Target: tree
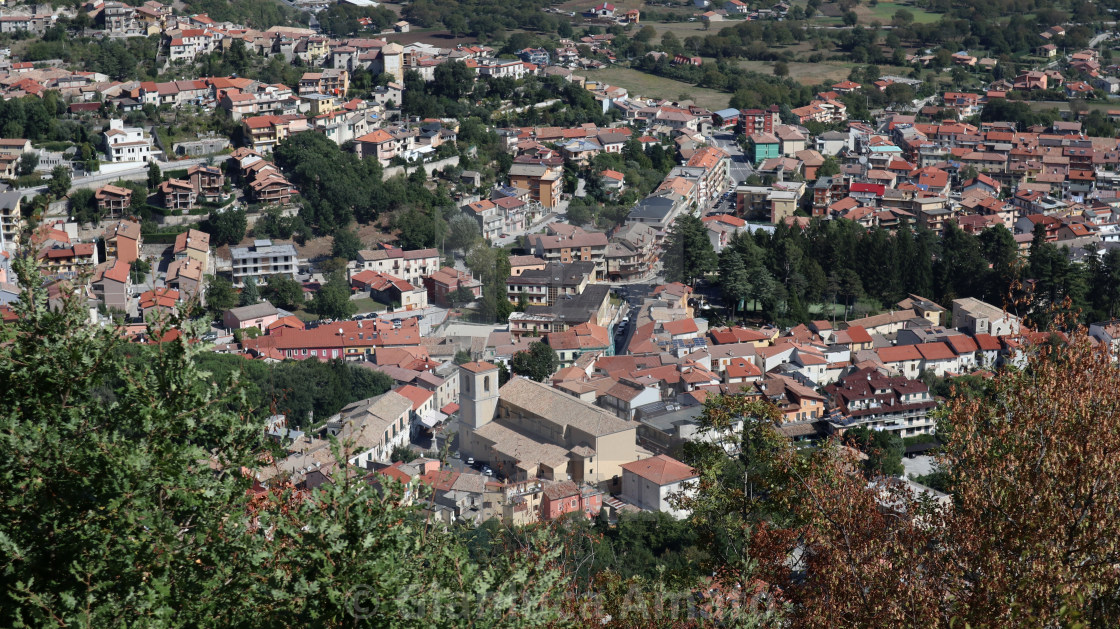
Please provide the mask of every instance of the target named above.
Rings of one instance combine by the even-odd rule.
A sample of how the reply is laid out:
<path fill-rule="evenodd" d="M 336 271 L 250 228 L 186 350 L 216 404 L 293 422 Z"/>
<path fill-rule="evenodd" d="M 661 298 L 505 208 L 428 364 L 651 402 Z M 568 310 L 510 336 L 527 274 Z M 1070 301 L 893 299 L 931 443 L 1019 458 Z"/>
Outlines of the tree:
<path fill-rule="evenodd" d="M 244 285 L 240 293 L 239 300 L 239 306 L 247 306 L 256 304 L 261 301 L 261 297 L 259 289 L 254 278 L 250 277 L 244 281 Z"/>
<path fill-rule="evenodd" d="M 395 217 L 394 227 L 399 230 L 398 239 L 400 246 L 404 249 L 409 250 L 433 247 L 439 244 L 436 239 L 436 228 L 432 217 L 426 213 L 413 209 Z"/>
<path fill-rule="evenodd" d="M 139 284 L 143 282 L 147 279 L 147 275 L 151 272 L 151 265 L 142 258 L 138 258 L 132 262 L 130 273 L 131 280 L 133 284 Z"/>
<path fill-rule="evenodd" d="M 474 301 L 476 298 L 472 290 L 464 286 L 460 286 L 448 296 L 450 303 L 455 307 L 461 307 Z"/>
<path fill-rule="evenodd" d="M 326 283 L 321 287 L 312 300 L 308 309 L 323 317 L 338 320 L 348 319 L 357 309 L 356 305 L 350 300 L 350 288 L 345 276 L 340 271 L 331 275 Z"/>
<path fill-rule="evenodd" d="M 456 365 L 460 365 L 465 364 L 471 362 L 473 358 L 468 350 L 462 349 L 457 350 L 454 356 L 453 361 Z"/>
<path fill-rule="evenodd" d="M 666 279 L 671 282 L 678 281 L 691 284 L 693 280 L 715 270 L 717 259 L 705 226 L 699 218 L 690 214 L 683 214 L 674 222 L 663 248 L 663 263 Z"/>
<path fill-rule="evenodd" d="M 543 342 L 538 341 L 530 344 L 528 349 L 516 353 L 509 362 L 512 373 L 527 377 L 538 382 L 543 382 L 556 371 L 559 361 L 558 356 L 553 348 Z"/>
<path fill-rule="evenodd" d="M 262 428 L 269 409 L 254 407 L 239 366 L 220 377 L 198 365 L 209 354 L 183 336 L 150 346 L 122 343 L 114 327 L 90 326 L 84 304 L 75 297 L 52 309 L 33 263 L 21 257 L 13 262 L 23 288 L 11 337 L 0 346 L 0 423 L 6 450 L 0 469 L 6 488 L 0 532 L 8 559 L 0 583 L 10 602 L 0 607 L 0 624 L 6 627 L 57 626 L 125 627 L 138 618 L 161 618 L 160 626 L 186 626 L 203 617 L 220 626 L 272 627 L 282 625 L 381 626 L 387 614 L 419 626 L 546 626 L 559 621 L 567 577 L 553 565 L 559 556 L 544 536 L 532 535 L 522 553 L 503 554 L 484 564 L 475 560 L 453 531 L 433 526 L 393 480 L 376 487 L 349 477 L 347 459 L 355 447 L 352 439 L 339 439 L 330 483 L 299 491 L 283 476 L 253 488 L 267 448 Z M 463 620 L 447 621 L 447 601 L 460 600 L 464 578 L 481 600 Z M 337 362 L 299 361 L 283 368 L 333 370 L 374 383 L 375 374 Z M 358 543 L 369 545 L 340 564 L 337 552 Z M 245 370 L 267 368 L 262 362 L 237 359 Z M 424 554 L 415 553 L 416 535 L 422 535 Z"/>
<path fill-rule="evenodd" d="M 830 155 L 825 157 L 823 162 L 817 172 L 818 177 L 830 177 L 839 174 L 840 170 L 839 164 L 835 156 Z"/>
<path fill-rule="evenodd" d="M 213 275 L 207 276 L 206 293 L 205 292 L 207 305 L 214 313 L 220 313 L 234 307 L 238 302 L 238 296 L 231 282 L 224 277 Z"/>
<path fill-rule="evenodd" d="M 200 225 L 200 229 L 210 234 L 212 246 L 219 247 L 225 245 L 234 245 L 240 242 L 245 236 L 247 228 L 247 212 L 243 210 L 225 209 L 224 211 L 211 213 L 207 220 L 203 221 Z"/>
<path fill-rule="evenodd" d="M 94 192 L 85 188 L 74 190 L 69 197 L 69 211 L 71 216 L 80 223 L 93 223 L 98 221 L 102 218 L 102 213 L 98 207 Z"/>
<path fill-rule="evenodd" d="M 304 305 L 305 298 L 301 284 L 289 275 L 285 274 L 278 274 L 269 277 L 267 283 L 261 293 L 276 307 L 291 311 Z"/>
<path fill-rule="evenodd" d="M 784 77 L 789 75 L 789 67 L 787 63 L 783 61 L 779 61 L 774 63 L 773 68 L 773 72 L 774 76 L 780 77 Z"/>
<path fill-rule="evenodd" d="M 448 222 L 448 234 L 446 244 L 448 248 L 455 250 L 466 251 L 481 238 L 481 234 L 479 226 L 476 220 L 465 214 L 459 213 L 451 218 Z"/>
<path fill-rule="evenodd" d="M 56 199 L 60 199 L 66 196 L 71 186 L 71 175 L 69 169 L 62 164 L 53 168 L 51 172 L 51 178 L 47 183 L 47 191 L 49 195 Z"/>
<path fill-rule="evenodd" d="M 898 476 L 903 473 L 902 458 L 905 449 L 901 438 L 897 433 L 881 430 L 872 431 L 865 427 L 859 426 L 845 431 L 845 437 L 851 440 L 854 445 L 868 456 L 865 467 L 869 476 L 885 475 L 890 476 Z"/>
<path fill-rule="evenodd" d="M 156 191 L 163 179 L 162 173 L 158 165 L 155 161 L 150 161 L 148 169 L 147 182 L 149 191 L 153 193 Z"/>
<path fill-rule="evenodd" d="M 18 164 L 17 174 L 20 176 L 27 176 L 33 174 L 40 161 L 39 154 L 34 152 L 25 152 L 21 154 Z"/>
<path fill-rule="evenodd" d="M 333 234 L 332 243 L 331 256 L 337 258 L 343 258 L 349 261 L 356 260 L 358 256 L 358 252 L 362 249 L 363 244 L 355 231 L 348 229 L 339 229 Z"/>

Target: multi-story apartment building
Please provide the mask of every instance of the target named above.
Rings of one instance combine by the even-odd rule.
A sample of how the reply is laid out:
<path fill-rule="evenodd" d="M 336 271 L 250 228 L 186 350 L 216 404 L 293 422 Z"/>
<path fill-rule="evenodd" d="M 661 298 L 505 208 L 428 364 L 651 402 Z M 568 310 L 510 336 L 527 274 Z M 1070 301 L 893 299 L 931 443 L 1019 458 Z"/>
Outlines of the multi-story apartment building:
<path fill-rule="evenodd" d="M 246 278 L 253 278 L 258 284 L 267 282 L 267 278 L 274 275 L 282 274 L 294 277 L 297 271 L 297 251 L 291 243 L 275 244 L 270 240 L 255 240 L 251 247 L 231 247 L 233 283 L 237 286 L 243 286 Z"/>
<path fill-rule="evenodd" d="M 889 377 L 873 368 L 864 368 L 823 389 L 829 397 L 833 408 L 829 421 L 838 428 L 844 429 L 859 426 L 865 426 L 873 430 L 884 430 L 895 433 L 902 437 L 931 433 L 935 428 L 935 420 L 929 414 L 937 405 L 927 386 L 920 381 L 897 376 Z"/>
<path fill-rule="evenodd" d="M 16 189 L 0 193 L 0 251 L 11 253 L 15 251 L 19 246 L 22 227 L 21 209 L 22 193 Z"/>
<path fill-rule="evenodd" d="M 588 232 L 576 227 L 571 233 L 554 235 L 531 235 L 529 241 L 535 255 L 549 262 L 569 263 L 574 262 L 590 262 L 594 264 L 595 270 L 592 280 L 597 281 L 604 279 L 606 275 L 606 255 L 608 242 L 606 234 L 599 232 Z"/>
<path fill-rule="evenodd" d="M 386 247 L 378 249 L 359 251 L 358 257 L 355 267 L 355 271 L 370 270 L 400 278 L 415 286 L 421 285 L 423 278 L 441 269 L 439 251 L 435 249 L 405 250 L 394 247 Z"/>

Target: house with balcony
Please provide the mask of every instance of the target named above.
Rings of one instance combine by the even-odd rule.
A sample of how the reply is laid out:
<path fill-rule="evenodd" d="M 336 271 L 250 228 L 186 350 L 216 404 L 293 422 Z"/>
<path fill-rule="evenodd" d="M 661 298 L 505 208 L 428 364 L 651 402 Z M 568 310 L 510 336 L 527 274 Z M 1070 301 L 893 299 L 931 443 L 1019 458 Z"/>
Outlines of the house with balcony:
<path fill-rule="evenodd" d="M 110 121 L 110 129 L 103 134 L 103 145 L 108 161 L 116 163 L 121 162 L 148 162 L 152 157 L 152 139 L 146 131 L 137 127 L 126 127 L 123 120 L 115 119 Z"/>
<path fill-rule="evenodd" d="M 108 184 L 96 190 L 94 196 L 98 206 L 99 210 L 111 216 L 117 214 L 122 213 L 130 207 L 133 193 L 131 189 L 119 187 L 111 184 Z"/>
<path fill-rule="evenodd" d="M 417 286 L 423 284 L 423 278 L 441 269 L 441 258 L 437 249 L 404 250 L 396 247 L 383 246 L 376 249 L 359 251 L 354 267 L 355 272 L 368 270 L 402 279 L 412 285 Z"/>
<path fill-rule="evenodd" d="M 935 420 L 930 414 L 937 405 L 927 386 L 918 380 L 897 376 L 888 376 L 873 368 L 868 367 L 859 370 L 824 388 L 832 410 L 829 415 L 829 422 L 837 432 L 859 426 L 896 433 L 900 437 L 932 433 L 935 429 Z"/>
<path fill-rule="evenodd" d="M 157 190 L 163 207 L 169 210 L 189 211 L 197 207 L 197 194 L 190 181 L 178 179 L 169 179 L 160 183 Z"/>
<path fill-rule="evenodd" d="M 189 258 L 199 261 L 205 273 L 210 267 L 210 254 L 209 241 L 210 237 L 208 233 L 193 229 L 178 235 L 173 246 L 173 259 L 177 260 Z"/>
<path fill-rule="evenodd" d="M 107 259 L 119 259 L 127 263 L 131 263 L 139 258 L 142 241 L 141 225 L 133 221 L 122 220 L 109 227 L 104 234 L 105 253 Z"/>
<path fill-rule="evenodd" d="M 100 263 L 94 269 L 91 278 L 91 289 L 94 297 L 108 309 L 123 312 L 127 312 L 132 288 L 130 276 L 131 264 L 118 258 Z"/>
<path fill-rule="evenodd" d="M 197 196 L 207 201 L 216 201 L 222 196 L 225 178 L 220 168 L 199 164 L 189 168 L 186 176 Z"/>

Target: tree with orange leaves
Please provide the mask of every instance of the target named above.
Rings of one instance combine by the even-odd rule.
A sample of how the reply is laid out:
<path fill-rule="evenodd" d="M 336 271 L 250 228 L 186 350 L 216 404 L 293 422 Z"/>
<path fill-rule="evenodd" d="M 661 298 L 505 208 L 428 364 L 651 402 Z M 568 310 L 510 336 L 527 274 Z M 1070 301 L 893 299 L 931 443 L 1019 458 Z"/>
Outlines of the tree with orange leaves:
<path fill-rule="evenodd" d="M 786 617 L 791 626 L 817 627 L 980 626 L 1120 626 L 1120 426 L 1120 366 L 1081 332 L 1065 343 L 1041 342 L 1027 345 L 1023 367 L 998 374 L 986 396 L 954 398 L 944 410 L 940 433 L 945 442 L 938 462 L 950 477 L 951 500 L 935 501 L 903 479 L 863 477 L 857 462 L 837 440 L 805 453 L 791 445 L 754 450 L 753 468 L 767 470 L 764 517 L 742 524 L 745 556 L 753 560 L 752 576 L 770 584 L 790 606 Z M 733 398 L 715 399 L 704 415 L 719 422 L 751 410 Z M 716 483 L 705 484 L 703 472 L 694 504 L 702 507 Z M 755 420 L 756 430 L 778 435 L 777 427 Z M 717 489 L 742 501 L 739 487 Z"/>

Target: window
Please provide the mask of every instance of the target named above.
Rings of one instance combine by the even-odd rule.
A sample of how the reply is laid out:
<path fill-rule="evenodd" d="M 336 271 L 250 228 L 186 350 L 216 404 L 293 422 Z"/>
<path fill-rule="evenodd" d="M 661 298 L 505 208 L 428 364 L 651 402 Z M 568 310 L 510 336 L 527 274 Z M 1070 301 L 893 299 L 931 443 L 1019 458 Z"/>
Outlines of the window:
<path fill-rule="evenodd" d="M 489 392 L 490 390 L 490 376 L 485 376 L 484 379 L 484 391 Z"/>

